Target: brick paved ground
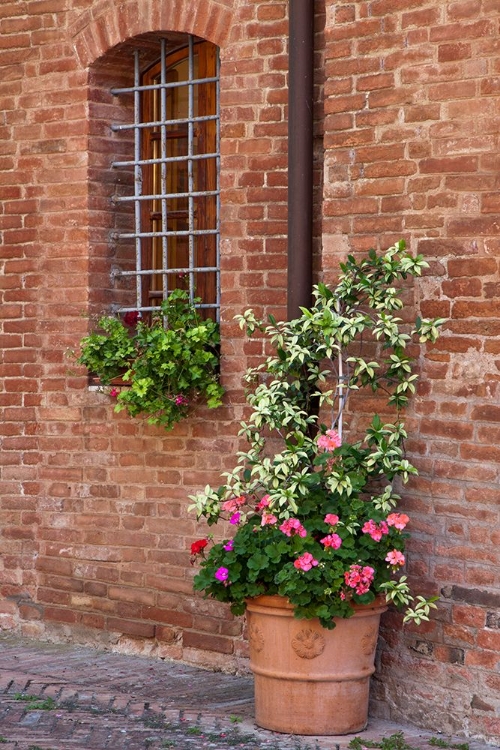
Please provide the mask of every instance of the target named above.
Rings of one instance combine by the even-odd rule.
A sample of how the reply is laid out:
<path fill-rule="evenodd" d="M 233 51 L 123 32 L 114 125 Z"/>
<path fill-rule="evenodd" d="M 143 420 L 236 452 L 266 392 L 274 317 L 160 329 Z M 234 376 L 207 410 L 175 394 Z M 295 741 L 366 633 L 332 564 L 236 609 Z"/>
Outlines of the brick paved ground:
<path fill-rule="evenodd" d="M 160 750 L 194 750 L 236 748 L 251 750 L 339 750 L 347 747 L 353 737 L 299 738 L 258 729 L 253 722 L 252 679 L 216 673 L 181 664 L 109 653 L 76 646 L 38 643 L 0 635 L 0 743 L 2 750 Z M 362 734 L 363 740 L 377 741 L 403 730 L 406 742 L 419 750 L 431 750 L 431 733 L 374 720 Z M 485 750 L 484 746 L 470 742 L 470 750 Z"/>

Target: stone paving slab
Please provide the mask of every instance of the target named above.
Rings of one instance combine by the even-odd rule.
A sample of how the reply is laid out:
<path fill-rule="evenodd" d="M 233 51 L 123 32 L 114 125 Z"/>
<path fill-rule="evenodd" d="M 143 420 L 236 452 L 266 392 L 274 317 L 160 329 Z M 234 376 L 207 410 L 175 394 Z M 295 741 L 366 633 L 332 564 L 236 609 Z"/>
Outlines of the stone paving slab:
<path fill-rule="evenodd" d="M 73 645 L 35 642 L 5 635 L 0 637 L 0 746 L 2 750 L 188 750 L 239 748 L 250 750 L 345 750 L 355 735 L 339 737 L 296 737 L 258 729 L 253 720 L 253 684 L 251 678 L 208 671 L 188 665 L 100 651 Z M 378 741 L 402 731 L 407 743 L 417 750 L 431 750 L 432 733 L 379 720 L 371 720 L 367 729 L 359 735 L 363 741 Z M 471 742 L 469 750 L 486 750 L 486 746 Z M 446 738 L 448 745 L 461 744 L 463 740 Z"/>

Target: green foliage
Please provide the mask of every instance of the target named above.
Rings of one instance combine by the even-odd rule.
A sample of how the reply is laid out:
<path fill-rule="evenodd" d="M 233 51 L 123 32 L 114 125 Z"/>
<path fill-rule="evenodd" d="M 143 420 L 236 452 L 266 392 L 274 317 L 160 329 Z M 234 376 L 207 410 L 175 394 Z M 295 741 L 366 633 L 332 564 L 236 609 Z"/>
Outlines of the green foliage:
<path fill-rule="evenodd" d="M 371 741 L 357 736 L 351 740 L 348 746 L 351 750 L 363 750 L 366 748 L 378 748 L 381 750 L 416 750 L 415 748 L 407 743 L 405 738 L 403 732 L 396 732 L 388 737 L 383 738 L 379 741 Z"/>
<path fill-rule="evenodd" d="M 428 742 L 428 744 L 435 747 L 446 748 L 451 748 L 454 750 L 469 750 L 469 743 L 453 743 L 442 738 L 432 737 Z"/>
<path fill-rule="evenodd" d="M 195 588 L 221 601 L 230 602 L 234 613 L 243 613 L 246 599 L 263 593 L 285 595 L 294 606 L 297 617 L 318 617 L 326 628 L 332 627 L 332 617 L 347 617 L 353 612 L 349 602 L 369 603 L 381 592 L 397 605 L 407 606 L 405 619 L 417 622 L 427 619 L 434 600 L 418 597 L 415 609 L 405 576 L 398 575 L 404 562 L 407 515 L 394 512 L 400 497 L 393 491 L 393 482 L 405 483 L 416 470 L 404 455 L 404 442 L 407 435 L 401 415 L 415 389 L 417 377 L 408 345 L 414 341 L 433 341 L 443 320 L 418 320 L 413 327 L 393 313 L 404 307 L 397 286 L 409 276 L 418 276 L 427 264 L 421 256 L 411 257 L 401 241 L 379 256 L 374 250 L 359 261 L 349 255 L 335 290 L 319 284 L 315 289 L 315 304 L 291 322 L 277 322 L 272 316 L 266 325 L 250 310 L 237 318 L 248 335 L 266 338 L 272 352 L 260 366 L 248 370 L 246 377 L 249 414 L 239 433 L 248 441 L 246 450 L 239 452 L 235 468 L 223 475 L 224 483 L 219 489 L 208 488 L 192 497 L 198 518 L 205 517 L 210 525 L 229 518 L 235 529 L 233 545 L 222 542 L 193 553 L 202 553 L 201 568 L 194 580 Z M 343 417 L 350 394 L 364 389 L 379 394 L 381 406 L 396 416 L 388 423 L 375 413 L 364 426 L 364 437 L 344 439 Z M 290 531 L 289 523 L 300 524 Z"/>
<path fill-rule="evenodd" d="M 213 320 L 202 320 L 186 291 L 174 290 L 149 323 L 139 319 L 136 325 L 128 326 L 118 317 L 103 317 L 98 321 L 101 332 L 93 332 L 81 341 L 81 353 L 77 361 L 97 375 L 104 387 L 120 376 L 127 387 L 111 390 L 117 399 L 115 411 L 126 410 L 130 416 L 147 415 L 149 424 L 160 424 L 169 430 L 188 413 L 190 404 L 199 399 L 205 401 L 209 408 L 220 406 L 223 392 L 217 378 L 219 333 L 218 326 Z"/>
<path fill-rule="evenodd" d="M 22 693 L 14 693 L 14 699 L 18 701 L 27 702 L 27 710 L 52 710 L 55 708 L 56 704 L 53 698 L 49 697 L 44 699 L 36 696 Z"/>
<path fill-rule="evenodd" d="M 365 748 L 376 748 L 382 750 L 416 750 L 416 748 L 407 742 L 403 732 L 399 731 L 387 737 L 382 738 L 378 741 L 369 740 L 358 736 L 354 737 L 349 743 L 348 747 L 352 750 L 365 750 Z M 450 748 L 454 750 L 469 750 L 469 743 L 453 743 L 441 738 L 431 737 L 428 741 L 428 745 L 441 748 Z"/>

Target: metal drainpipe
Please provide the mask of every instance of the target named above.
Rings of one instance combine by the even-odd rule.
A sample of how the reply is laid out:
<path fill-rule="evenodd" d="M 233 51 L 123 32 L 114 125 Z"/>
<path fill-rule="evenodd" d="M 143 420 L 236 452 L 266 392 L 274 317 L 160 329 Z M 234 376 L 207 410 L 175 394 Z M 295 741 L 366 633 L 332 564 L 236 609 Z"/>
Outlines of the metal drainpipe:
<path fill-rule="evenodd" d="M 289 72 L 288 117 L 288 263 L 287 302 L 288 320 L 300 315 L 300 307 L 310 307 L 312 299 L 312 229 L 313 207 L 313 82 L 314 60 L 314 0 L 290 0 L 289 9 Z"/>

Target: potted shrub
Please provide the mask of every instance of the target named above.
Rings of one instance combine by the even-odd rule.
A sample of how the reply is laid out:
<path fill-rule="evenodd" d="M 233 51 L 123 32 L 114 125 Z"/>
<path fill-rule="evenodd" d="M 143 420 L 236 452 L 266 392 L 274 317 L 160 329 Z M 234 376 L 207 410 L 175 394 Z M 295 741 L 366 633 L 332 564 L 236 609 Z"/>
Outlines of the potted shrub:
<path fill-rule="evenodd" d="M 416 470 L 405 456 L 402 413 L 415 389 L 414 363 L 408 349 L 414 336 L 421 342 L 436 340 L 442 320 L 417 319 L 412 326 L 398 316 L 404 305 L 398 287 L 408 276 L 418 276 L 427 264 L 421 256 L 411 257 L 402 240 L 381 255 L 372 250 L 362 261 L 348 256 L 335 290 L 317 285 L 314 305 L 292 321 L 263 323 L 249 310 L 238 319 L 249 335 L 264 336 L 273 351 L 264 362 L 246 373 L 249 413 L 240 430 L 248 446 L 238 454 L 236 465 L 218 489 L 209 487 L 192 497 L 198 518 L 205 517 L 209 525 L 228 520 L 227 537 L 216 541 L 209 535 L 192 543 L 192 556 L 201 566 L 194 579 L 194 588 L 220 601 L 229 602 L 235 615 L 247 610 L 251 668 L 255 677 L 257 724 L 270 729 L 301 734 L 339 734 L 360 731 L 367 723 L 369 677 L 373 671 L 379 619 L 388 601 L 405 608 L 404 621 L 426 621 L 435 599 L 411 594 L 404 571 L 408 516 L 397 510 L 399 498 L 394 483 L 405 483 Z M 364 391 L 375 394 L 387 418 L 374 414 L 362 428 L 357 418 L 346 431 L 346 406 L 349 398 Z"/>
<path fill-rule="evenodd" d="M 103 316 L 98 323 L 98 330 L 83 338 L 80 344 L 81 352 L 77 360 L 96 376 L 102 386 L 110 386 L 108 393 L 117 400 L 115 411 L 126 410 L 130 416 L 147 416 L 149 424 L 159 424 L 169 431 L 180 420 L 186 416 L 193 401 L 204 400 L 210 409 L 221 405 L 224 390 L 218 381 L 219 353 L 219 325 L 210 319 L 203 320 L 196 307 L 197 299 L 192 302 L 185 290 L 174 290 L 151 317 L 143 319 L 137 311 L 130 311 L 121 316 Z"/>

